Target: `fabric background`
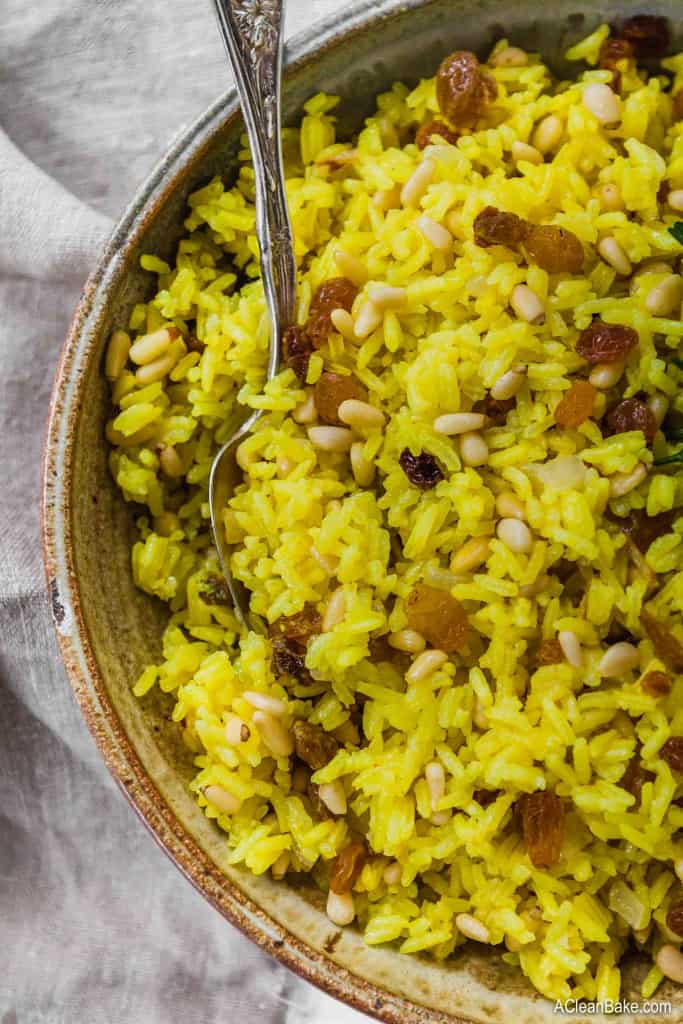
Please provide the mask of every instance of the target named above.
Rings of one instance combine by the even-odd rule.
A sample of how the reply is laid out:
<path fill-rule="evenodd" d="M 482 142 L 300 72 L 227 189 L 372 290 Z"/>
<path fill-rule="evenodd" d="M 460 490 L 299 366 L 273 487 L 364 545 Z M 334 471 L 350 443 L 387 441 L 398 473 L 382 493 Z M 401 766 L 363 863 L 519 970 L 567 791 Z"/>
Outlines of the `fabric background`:
<path fill-rule="evenodd" d="M 0 1024 L 209 1024 L 236 1021 L 282 1024 L 358 1024 L 365 1018 L 322 995 L 257 950 L 202 900 L 155 844 L 107 774 L 72 697 L 57 652 L 44 589 L 39 536 L 40 463 L 49 392 L 59 349 L 80 288 L 112 223 L 173 136 L 226 88 L 231 79 L 208 0 L 0 0 L 0 533 Z M 287 35 L 337 8 L 339 0 L 288 0 Z"/>

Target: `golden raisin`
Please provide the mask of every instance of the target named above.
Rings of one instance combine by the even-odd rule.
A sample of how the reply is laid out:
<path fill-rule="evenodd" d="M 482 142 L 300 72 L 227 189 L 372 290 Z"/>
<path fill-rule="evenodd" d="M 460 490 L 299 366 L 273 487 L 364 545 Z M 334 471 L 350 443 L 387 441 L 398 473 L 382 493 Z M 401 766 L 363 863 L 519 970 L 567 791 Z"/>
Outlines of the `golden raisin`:
<path fill-rule="evenodd" d="M 482 247 L 487 247 L 493 245 L 503 245 L 513 248 L 517 247 L 526 237 L 528 229 L 527 223 L 516 214 L 498 209 L 492 206 L 487 206 L 476 216 L 473 223 L 474 237 L 476 244 Z"/>
<path fill-rule="evenodd" d="M 658 657 L 671 669 L 675 672 L 683 672 L 683 647 L 672 633 L 668 627 L 662 623 L 646 609 L 642 608 L 640 619 Z"/>
<path fill-rule="evenodd" d="M 531 860 L 535 867 L 546 868 L 553 866 L 560 860 L 564 837 L 564 807 L 562 801 L 555 793 L 543 791 L 524 796 L 522 804 L 522 824 L 524 840 Z"/>
<path fill-rule="evenodd" d="M 308 603 L 298 612 L 290 616 L 284 616 L 278 619 L 271 628 L 271 634 L 278 634 L 287 636 L 291 640 L 306 642 L 312 635 L 320 633 L 322 620 L 320 614 L 313 604 Z"/>
<path fill-rule="evenodd" d="M 669 46 L 670 36 L 667 22 L 665 18 L 653 15 L 642 14 L 627 19 L 622 25 L 619 33 L 621 37 L 630 43 L 636 56 L 644 58 L 655 58 L 664 56 Z"/>
<path fill-rule="evenodd" d="M 424 584 L 417 584 L 408 596 L 406 603 L 406 611 L 408 627 L 420 633 L 431 646 L 447 653 L 464 650 L 467 645 L 469 633 L 469 622 L 465 610 L 459 601 L 448 593 Z"/>
<path fill-rule="evenodd" d="M 444 122 L 437 120 L 432 120 L 418 129 L 415 138 L 415 142 L 419 149 L 423 149 L 432 142 L 432 136 L 438 136 L 451 145 L 455 145 L 459 137 L 457 133 L 447 126 Z"/>
<path fill-rule="evenodd" d="M 554 415 L 555 420 L 558 425 L 565 428 L 577 428 L 592 416 L 597 391 L 589 381 L 577 379 L 555 408 Z"/>
<path fill-rule="evenodd" d="M 353 399 L 364 401 L 367 399 L 367 392 L 355 376 L 350 374 L 346 375 L 327 371 L 322 373 L 314 388 L 314 401 L 321 420 L 328 424 L 339 425 L 338 408 L 343 401 Z"/>
<path fill-rule="evenodd" d="M 351 891 L 361 872 L 367 857 L 365 845 L 359 840 L 354 840 L 338 854 L 333 864 L 330 882 L 330 889 L 337 894 L 343 894 Z"/>
<path fill-rule="evenodd" d="M 683 737 L 670 737 L 663 745 L 659 752 L 659 756 L 676 772 L 683 772 Z"/>
<path fill-rule="evenodd" d="M 556 638 L 547 638 L 541 644 L 538 651 L 537 659 L 539 663 L 543 665 L 552 664 L 561 664 L 564 660 L 564 653 L 560 644 Z"/>
<path fill-rule="evenodd" d="M 683 937 L 683 899 L 679 899 L 671 904 L 667 913 L 666 920 L 667 927 L 674 933 L 679 936 Z"/>
<path fill-rule="evenodd" d="M 619 433 L 638 430 L 642 431 L 648 444 L 652 444 L 658 429 L 657 422 L 652 412 L 645 403 L 635 398 L 630 398 L 621 402 L 610 410 L 607 416 L 607 424 L 614 434 Z"/>
<path fill-rule="evenodd" d="M 669 674 L 658 670 L 651 670 L 641 679 L 641 687 L 648 695 L 657 698 L 667 697 L 672 688 L 672 679 Z"/>
<path fill-rule="evenodd" d="M 584 256 L 583 247 L 579 239 L 572 232 L 554 225 L 531 225 L 523 242 L 527 258 L 550 274 L 566 273 L 577 274 L 583 270 Z"/>
<path fill-rule="evenodd" d="M 639 344 L 639 334 L 632 328 L 624 325 L 607 323 L 597 318 L 581 332 L 576 347 L 577 353 L 591 364 L 616 362 L 624 359 L 629 352 Z"/>
<path fill-rule="evenodd" d="M 285 364 L 292 369 L 300 381 L 304 382 L 307 374 L 309 359 L 313 349 L 312 342 L 305 329 L 301 326 L 291 324 L 284 332 L 282 340 L 283 352 Z"/>
<path fill-rule="evenodd" d="M 310 767 L 314 771 L 321 769 L 333 759 L 339 749 L 339 745 L 336 739 L 317 725 L 301 719 L 296 721 L 293 726 L 295 752 L 298 758 Z"/>
<path fill-rule="evenodd" d="M 323 282 L 313 296 L 309 309 L 309 314 L 306 326 L 306 331 L 314 347 L 319 349 L 333 330 L 330 314 L 336 309 L 340 308 L 350 312 L 357 293 L 357 287 L 346 277 L 335 277 Z"/>
<path fill-rule="evenodd" d="M 453 124 L 472 121 L 482 114 L 497 95 L 497 86 L 495 80 L 483 70 L 475 54 L 468 51 L 456 51 L 444 59 L 439 67 L 436 77 L 436 96 L 441 113 Z"/>

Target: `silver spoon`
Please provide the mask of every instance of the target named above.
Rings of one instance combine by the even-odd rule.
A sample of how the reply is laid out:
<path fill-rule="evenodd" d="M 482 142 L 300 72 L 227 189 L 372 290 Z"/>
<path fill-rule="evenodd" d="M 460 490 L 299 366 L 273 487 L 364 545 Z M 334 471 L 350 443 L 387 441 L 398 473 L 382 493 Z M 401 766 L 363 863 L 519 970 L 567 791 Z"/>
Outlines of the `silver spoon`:
<path fill-rule="evenodd" d="M 295 318 L 296 268 L 291 227 L 286 200 L 280 138 L 280 89 L 283 24 L 283 0 L 214 0 L 220 28 L 235 77 L 251 151 L 255 176 L 256 210 L 256 231 L 260 252 L 261 275 L 271 323 L 269 355 L 266 376 L 268 382 L 278 373 L 280 366 L 282 332 Z M 252 431 L 264 412 L 257 410 L 239 425 L 214 458 L 209 481 L 209 504 L 215 544 L 237 616 L 244 625 L 261 628 L 249 611 L 249 593 L 244 585 L 233 577 L 230 570 L 230 548 L 225 539 L 222 514 L 242 475 L 236 461 L 236 448 Z"/>

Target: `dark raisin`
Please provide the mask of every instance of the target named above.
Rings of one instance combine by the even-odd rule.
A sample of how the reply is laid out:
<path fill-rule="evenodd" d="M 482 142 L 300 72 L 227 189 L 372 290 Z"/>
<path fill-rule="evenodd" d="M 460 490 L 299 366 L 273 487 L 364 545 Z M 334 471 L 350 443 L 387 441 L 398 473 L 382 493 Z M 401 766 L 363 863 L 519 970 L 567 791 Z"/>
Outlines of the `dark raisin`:
<path fill-rule="evenodd" d="M 325 342 L 334 329 L 329 315 L 336 309 L 340 308 L 350 312 L 358 290 L 351 280 L 344 277 L 336 277 L 323 282 L 314 294 L 310 304 L 306 330 L 314 348 L 320 348 Z"/>
<path fill-rule="evenodd" d="M 304 328 L 296 325 L 290 325 L 284 332 L 282 341 L 284 360 L 287 366 L 291 368 L 302 383 L 306 380 L 309 360 L 313 347 L 311 340 Z"/>
<path fill-rule="evenodd" d="M 646 782 L 654 781 L 655 777 L 654 773 L 644 768 L 639 753 L 633 756 L 629 762 L 625 771 L 619 782 L 620 787 L 633 795 L 636 799 L 636 803 L 640 802 L 641 793 L 642 789 Z"/>
<path fill-rule="evenodd" d="M 683 772 L 683 737 L 672 737 L 664 743 L 659 752 L 659 756 L 668 764 L 671 769 L 677 772 Z"/>
<path fill-rule="evenodd" d="M 657 670 L 651 670 L 641 679 L 641 686 L 644 692 L 653 697 L 658 699 L 668 696 L 672 688 L 672 678 L 668 673 Z"/>
<path fill-rule="evenodd" d="M 492 790 L 484 788 L 480 788 L 473 792 L 473 799 L 483 807 L 486 807 L 495 801 L 500 791 L 498 790 Z"/>
<path fill-rule="evenodd" d="M 431 489 L 444 479 L 444 475 L 439 466 L 435 457 L 429 453 L 422 451 L 417 455 L 413 455 L 409 448 L 404 448 L 399 458 L 399 464 L 410 482 L 415 486 L 423 490 Z"/>
<path fill-rule="evenodd" d="M 618 64 L 633 58 L 635 49 L 629 40 L 618 36 L 611 36 L 603 42 L 599 54 L 599 67 L 613 71 L 612 87 L 616 92 L 620 92 L 621 82 L 621 76 Z"/>
<path fill-rule="evenodd" d="M 191 351 L 200 353 L 204 351 L 205 343 L 198 338 L 193 332 L 189 332 L 185 337 L 184 340 L 188 350 Z"/>
<path fill-rule="evenodd" d="M 548 638 L 543 641 L 540 646 L 538 651 L 537 658 L 538 663 L 542 665 L 555 664 L 561 664 L 564 660 L 564 653 L 560 644 L 556 638 Z"/>
<path fill-rule="evenodd" d="M 680 898 L 671 904 L 666 916 L 666 924 L 669 929 L 678 936 L 683 937 L 683 899 Z"/>
<path fill-rule="evenodd" d="M 528 259 L 550 274 L 568 273 L 577 274 L 582 271 L 584 262 L 583 246 L 577 236 L 565 229 L 554 225 L 531 225 L 524 240 L 524 247 Z"/>
<path fill-rule="evenodd" d="M 474 412 L 483 414 L 490 420 L 493 425 L 500 425 L 504 423 L 508 414 L 516 405 L 516 398 L 514 397 L 508 399 L 498 400 L 495 399 L 488 393 L 485 398 L 474 403 L 472 410 Z"/>
<path fill-rule="evenodd" d="M 528 224 L 515 214 L 498 209 L 492 206 L 487 206 L 476 216 L 473 223 L 474 239 L 477 245 L 484 247 L 495 245 L 504 245 L 515 249 L 526 237 L 528 230 Z"/>
<path fill-rule="evenodd" d="M 367 858 L 367 852 L 364 843 L 359 840 L 352 840 L 350 844 L 337 855 L 333 864 L 332 873 L 330 881 L 330 888 L 334 893 L 343 894 L 351 891 L 361 872 Z"/>
<path fill-rule="evenodd" d="M 208 577 L 200 583 L 199 590 L 199 594 L 204 603 L 210 605 L 232 605 L 232 600 L 226 580 L 222 577 L 212 575 Z"/>
<path fill-rule="evenodd" d="M 554 413 L 555 420 L 558 425 L 565 428 L 577 428 L 592 416 L 597 391 L 590 381 L 576 380 L 555 408 Z"/>
<path fill-rule="evenodd" d="M 658 657 L 671 669 L 676 672 L 683 672 L 683 647 L 669 629 L 646 609 L 642 608 L 640 616 L 640 620 L 649 638 Z"/>
<path fill-rule="evenodd" d="M 289 640 L 306 642 L 311 636 L 320 633 L 322 620 L 320 615 L 313 604 L 308 603 L 298 612 L 290 616 L 284 616 L 278 619 L 271 627 L 271 635 L 285 635 Z"/>
<path fill-rule="evenodd" d="M 497 95 L 497 85 L 492 76 L 483 70 L 475 54 L 468 51 L 456 51 L 443 60 L 436 74 L 436 97 L 441 112 L 452 124 L 469 123 L 483 113 Z"/>
<path fill-rule="evenodd" d="M 298 646 L 294 646 L 286 637 L 276 637 L 271 640 L 272 654 L 271 666 L 275 676 L 290 676 L 302 682 L 310 681 L 310 675 L 305 665 L 305 653 L 300 650 Z"/>
<path fill-rule="evenodd" d="M 629 398 L 621 402 L 610 410 L 607 416 L 607 423 L 611 431 L 615 434 L 630 431 L 641 430 L 648 444 L 652 444 L 658 429 L 657 422 L 652 412 L 645 403 L 635 398 Z"/>
<path fill-rule="evenodd" d="M 641 14 L 628 19 L 622 24 L 619 34 L 622 38 L 630 43 L 637 58 L 658 58 L 664 56 L 669 48 L 670 36 L 667 20 L 665 18 L 653 15 Z"/>
<path fill-rule="evenodd" d="M 564 808 L 562 800 L 554 792 L 541 791 L 522 797 L 522 826 L 524 839 L 530 859 L 535 867 L 544 868 L 551 867 L 559 861 L 564 839 Z"/>
<path fill-rule="evenodd" d="M 576 349 L 577 353 L 591 364 L 606 363 L 612 363 L 624 359 L 630 351 L 639 344 L 639 336 L 633 328 L 623 325 L 606 323 L 598 318 L 582 331 L 577 342 Z"/>
<path fill-rule="evenodd" d="M 433 136 L 438 136 L 446 142 L 452 145 L 455 145 L 459 137 L 457 133 L 447 126 L 444 122 L 437 120 L 432 120 L 418 129 L 415 138 L 415 142 L 419 149 L 423 149 L 433 141 Z"/>
<path fill-rule="evenodd" d="M 341 374 L 333 372 L 323 372 L 316 384 L 314 390 L 314 399 L 317 411 L 322 421 L 328 424 L 339 425 L 341 422 L 338 416 L 338 410 L 341 403 L 346 400 L 353 399 L 367 401 L 367 391 L 353 374 Z"/>
<path fill-rule="evenodd" d="M 304 720 L 297 720 L 293 726 L 296 756 L 314 771 L 321 769 L 333 759 L 339 748 L 339 744 L 335 738 L 317 725 Z"/>
<path fill-rule="evenodd" d="M 678 121 L 683 119 L 683 88 L 679 88 L 674 94 L 672 98 L 672 111 L 674 120 Z"/>
<path fill-rule="evenodd" d="M 447 592 L 424 584 L 417 584 L 408 596 L 406 603 L 406 612 L 409 628 L 419 632 L 431 646 L 447 653 L 464 650 L 467 646 L 470 627 L 468 617 L 461 603 Z"/>
<path fill-rule="evenodd" d="M 619 527 L 634 543 L 641 552 L 646 552 L 653 541 L 659 537 L 671 532 L 672 523 L 679 513 L 672 511 L 668 511 L 652 516 L 648 516 L 645 509 L 633 509 L 624 517 L 610 517 Z"/>

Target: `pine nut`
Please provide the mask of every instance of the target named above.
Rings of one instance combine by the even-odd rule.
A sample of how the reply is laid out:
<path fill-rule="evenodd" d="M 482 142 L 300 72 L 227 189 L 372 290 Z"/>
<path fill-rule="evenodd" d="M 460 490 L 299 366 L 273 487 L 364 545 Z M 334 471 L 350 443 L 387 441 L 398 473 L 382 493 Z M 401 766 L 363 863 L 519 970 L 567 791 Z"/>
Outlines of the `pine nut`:
<path fill-rule="evenodd" d="M 612 125 L 618 123 L 621 119 L 621 100 L 606 83 L 591 82 L 584 87 L 582 100 L 585 106 L 595 117 L 601 125 Z"/>
<path fill-rule="evenodd" d="M 447 229 L 427 215 L 422 215 L 416 222 L 416 226 L 426 240 L 437 250 L 446 250 L 452 245 L 453 237 Z"/>
<path fill-rule="evenodd" d="M 487 444 L 482 435 L 477 432 L 469 432 L 460 435 L 460 454 L 463 464 L 470 467 L 478 467 L 487 463 L 489 456 L 489 449 Z"/>
<path fill-rule="evenodd" d="M 359 288 L 362 288 L 367 281 L 368 277 L 368 273 L 364 264 L 355 256 L 340 248 L 334 251 L 334 259 L 341 274 L 350 280 Z"/>
<path fill-rule="evenodd" d="M 408 653 L 421 653 L 426 648 L 426 642 L 423 636 L 418 632 L 414 630 L 406 628 L 406 629 L 390 634 L 387 639 L 390 646 L 398 650 Z"/>
<path fill-rule="evenodd" d="M 324 425 L 326 426 L 314 426 L 308 428 L 308 437 L 312 444 L 318 449 L 329 452 L 344 452 L 349 451 L 354 439 L 352 431 L 346 428 Z"/>
<path fill-rule="evenodd" d="M 406 297 L 406 290 L 402 287 L 395 287 L 384 284 L 372 284 L 368 286 L 367 292 L 369 299 L 380 309 L 399 309 L 404 305 Z"/>
<path fill-rule="evenodd" d="M 635 488 L 646 478 L 648 471 L 647 467 L 640 462 L 631 473 L 615 473 L 610 479 L 609 494 L 611 498 L 623 496 Z"/>
<path fill-rule="evenodd" d="M 605 212 L 616 212 L 624 209 L 624 203 L 619 189 L 617 185 L 613 183 L 606 183 L 599 188 L 597 193 L 601 208 Z"/>
<path fill-rule="evenodd" d="M 669 944 L 665 944 L 660 949 L 657 954 L 655 962 L 660 971 L 667 977 L 679 984 L 683 984 L 683 953 L 673 945 Z"/>
<path fill-rule="evenodd" d="M 361 341 L 368 337 L 379 327 L 383 320 L 383 311 L 373 302 L 368 299 L 361 307 L 354 323 L 353 329 L 355 337 Z"/>
<path fill-rule="evenodd" d="M 183 476 L 183 464 L 174 446 L 163 446 L 159 454 L 159 460 L 161 469 L 166 476 L 173 478 L 177 478 Z"/>
<path fill-rule="evenodd" d="M 514 493 L 510 491 L 505 491 L 497 496 L 495 505 L 497 514 L 503 518 L 511 518 L 521 520 L 526 520 L 526 510 L 524 505 Z"/>
<path fill-rule="evenodd" d="M 290 856 L 289 852 L 285 850 L 280 855 L 271 867 L 271 871 L 273 879 L 280 880 L 285 877 L 290 863 Z"/>
<path fill-rule="evenodd" d="M 272 715 L 277 716 L 285 715 L 287 708 L 286 704 L 281 699 L 255 691 L 244 691 L 242 695 L 244 699 L 253 707 L 259 710 L 267 712 Z"/>
<path fill-rule="evenodd" d="M 590 383 L 599 390 L 608 390 L 615 386 L 623 374 L 625 367 L 625 362 L 622 360 L 611 363 L 601 363 L 595 364 L 588 378 Z"/>
<path fill-rule="evenodd" d="M 556 115 L 552 114 L 545 117 L 536 127 L 533 133 L 531 140 L 532 145 L 542 154 L 546 154 L 555 149 L 561 140 L 564 128 L 562 120 Z"/>
<path fill-rule="evenodd" d="M 512 143 L 511 152 L 513 159 L 517 162 L 527 162 L 536 165 L 544 163 L 543 155 L 535 147 L 521 141 L 517 140 Z"/>
<path fill-rule="evenodd" d="M 447 660 L 447 653 L 434 649 L 425 651 L 416 657 L 406 675 L 406 681 L 410 684 L 414 684 L 419 682 L 436 672 Z"/>
<path fill-rule="evenodd" d="M 600 660 L 598 670 L 602 676 L 609 678 L 619 677 L 637 666 L 639 662 L 639 654 L 637 649 L 633 644 L 626 642 L 617 642 L 609 647 Z"/>
<path fill-rule="evenodd" d="M 128 360 L 131 347 L 131 340 L 128 334 L 122 330 L 117 330 L 112 333 L 107 349 L 105 360 L 105 374 L 110 381 L 118 380 L 122 374 Z"/>
<path fill-rule="evenodd" d="M 146 335 L 139 337 L 132 345 L 129 352 L 129 357 L 131 361 L 140 366 L 149 364 L 165 353 L 174 337 L 178 334 L 177 329 L 164 327 Z"/>
<path fill-rule="evenodd" d="M 486 418 L 483 414 L 467 412 L 462 413 L 454 413 L 441 415 L 434 420 L 433 427 L 436 432 L 450 436 L 459 435 L 480 429 L 485 425 Z"/>
<path fill-rule="evenodd" d="M 683 212 L 683 189 L 677 189 L 669 192 L 667 198 L 667 202 L 670 208 L 677 212 Z"/>
<path fill-rule="evenodd" d="M 683 278 L 676 274 L 670 274 L 651 289 L 645 300 L 645 308 L 651 315 L 666 317 L 679 310 L 683 299 Z"/>
<path fill-rule="evenodd" d="M 321 800 L 332 814 L 336 816 L 345 815 L 347 808 L 347 802 L 345 792 L 342 783 L 338 780 L 334 780 L 333 782 L 322 784 L 318 787 L 318 794 Z"/>
<path fill-rule="evenodd" d="M 660 427 L 667 413 L 669 406 L 669 401 L 667 397 L 660 393 L 656 393 L 649 398 L 646 404 L 654 416 L 657 426 Z"/>
<path fill-rule="evenodd" d="M 616 271 L 619 276 L 629 276 L 632 272 L 632 265 L 627 255 L 619 243 L 613 237 L 609 236 L 601 240 L 598 244 L 597 248 L 602 259 Z"/>
<path fill-rule="evenodd" d="M 466 937 L 472 940 L 483 943 L 488 943 L 490 936 L 489 931 L 484 924 L 475 917 L 466 913 L 460 913 L 455 916 L 455 923 L 458 930 Z"/>
<path fill-rule="evenodd" d="M 354 442 L 351 447 L 350 452 L 350 458 L 352 473 L 357 484 L 362 487 L 368 487 L 372 484 L 375 474 L 375 466 L 373 462 L 365 458 L 363 453 L 364 449 L 364 442 Z"/>
<path fill-rule="evenodd" d="M 438 804 L 445 792 L 446 783 L 444 767 L 439 761 L 433 761 L 428 764 L 425 769 L 425 777 L 430 797 L 430 804 L 432 812 L 436 812 Z"/>
<path fill-rule="evenodd" d="M 227 719 L 224 731 L 227 742 L 231 745 L 237 746 L 242 743 L 247 742 L 251 735 L 251 731 L 246 723 L 236 715 L 232 714 Z"/>
<path fill-rule="evenodd" d="M 294 749 L 294 743 L 292 735 L 285 727 L 280 718 L 261 710 L 256 710 L 253 715 L 253 721 L 258 730 L 262 740 L 275 757 L 287 757 L 291 755 Z"/>
<path fill-rule="evenodd" d="M 383 875 L 383 880 L 388 885 L 397 885 L 400 883 L 402 875 L 402 867 L 398 860 L 386 866 Z"/>
<path fill-rule="evenodd" d="M 526 373 L 524 370 L 513 368 L 505 373 L 494 383 L 490 389 L 491 397 L 498 401 L 506 400 L 515 396 L 521 389 L 525 383 Z"/>
<path fill-rule="evenodd" d="M 500 50 L 491 57 L 488 62 L 491 66 L 498 67 L 520 67 L 528 65 L 528 54 L 523 50 L 517 47 L 509 46 Z"/>
<path fill-rule="evenodd" d="M 450 564 L 451 571 L 457 574 L 470 572 L 486 562 L 490 552 L 490 539 L 486 537 L 478 537 L 469 539 L 454 555 Z"/>
<path fill-rule="evenodd" d="M 330 631 L 343 621 L 346 613 L 346 598 L 344 592 L 343 587 L 338 587 L 330 596 L 327 603 L 322 624 L 322 631 L 326 633 Z"/>
<path fill-rule="evenodd" d="M 139 385 L 144 386 L 163 379 L 173 368 L 176 362 L 176 357 L 171 354 L 164 355 L 153 361 L 140 366 L 137 370 L 135 374 L 136 381 Z"/>
<path fill-rule="evenodd" d="M 312 391 L 308 391 L 305 400 L 293 410 L 292 417 L 296 423 L 303 425 L 314 423 L 317 418 L 317 410 L 315 405 L 314 396 Z"/>
<path fill-rule="evenodd" d="M 575 668 L 580 668 L 583 663 L 583 656 L 581 644 L 576 634 L 570 630 L 559 631 L 557 638 L 564 655 L 568 663 Z"/>
<path fill-rule="evenodd" d="M 530 530 L 526 523 L 516 518 L 504 518 L 499 520 L 496 529 L 496 533 L 498 537 L 509 549 L 515 553 L 526 553 L 530 552 L 533 545 L 533 538 Z"/>
<path fill-rule="evenodd" d="M 400 195 L 400 200 L 402 205 L 408 207 L 415 207 L 419 205 L 420 200 L 428 187 L 433 177 L 436 167 L 434 162 L 428 158 L 424 158 L 402 188 Z"/>
<path fill-rule="evenodd" d="M 334 327 L 342 336 L 346 340 L 351 342 L 357 345 L 360 339 L 356 336 L 353 319 L 350 313 L 346 309 L 339 308 L 332 311 L 330 315 L 330 319 Z"/>
<path fill-rule="evenodd" d="M 364 430 L 381 429 L 385 422 L 385 416 L 380 410 L 368 403 L 357 399 L 346 399 L 339 404 L 338 411 L 338 419 L 357 430 Z"/>
<path fill-rule="evenodd" d="M 215 785 L 207 785 L 201 790 L 207 801 L 221 812 L 227 814 L 233 814 L 240 810 L 242 802 L 239 798 L 222 787 Z"/>
<path fill-rule="evenodd" d="M 353 898 L 351 892 L 345 893 L 336 893 L 329 889 L 327 900 L 326 912 L 329 919 L 337 926 L 343 927 L 352 923 L 355 917 L 355 910 Z"/>
<path fill-rule="evenodd" d="M 519 284 L 513 290 L 511 295 L 510 304 L 517 317 L 531 324 L 540 325 L 544 323 L 545 319 L 545 311 L 542 302 L 536 293 L 530 288 L 523 284 Z"/>
<path fill-rule="evenodd" d="M 672 272 L 669 264 L 661 260 L 649 260 L 641 263 L 632 275 L 629 285 L 629 295 L 635 295 L 640 286 L 640 278 L 646 274 L 661 274 L 668 275 Z"/>

